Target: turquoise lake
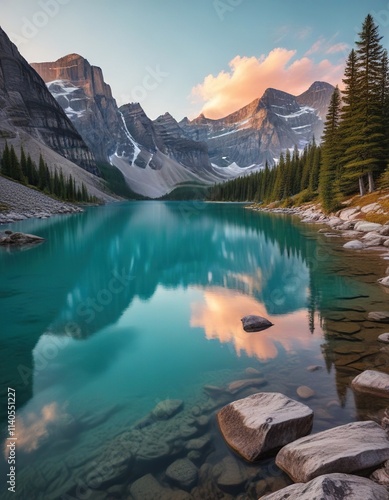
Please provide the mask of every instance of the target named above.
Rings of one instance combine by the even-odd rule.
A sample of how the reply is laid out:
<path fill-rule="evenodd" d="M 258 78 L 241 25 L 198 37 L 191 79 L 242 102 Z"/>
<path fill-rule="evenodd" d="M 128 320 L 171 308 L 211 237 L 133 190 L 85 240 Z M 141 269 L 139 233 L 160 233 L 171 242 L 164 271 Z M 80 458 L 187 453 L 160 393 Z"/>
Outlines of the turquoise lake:
<path fill-rule="evenodd" d="M 226 446 L 217 427 L 215 414 L 223 405 L 259 391 L 281 392 L 309 405 L 315 411 L 314 432 L 359 419 L 380 419 L 383 409 L 375 400 L 352 394 L 350 380 L 363 369 L 375 367 L 388 372 L 389 355 L 376 340 L 386 327 L 366 320 L 368 311 L 387 309 L 387 294 L 375 283 L 387 266 L 373 252 L 370 257 L 342 250 L 340 238 L 327 238 L 316 225 L 304 225 L 297 218 L 253 212 L 241 204 L 186 202 L 130 202 L 86 209 L 84 213 L 16 223 L 8 228 L 43 236 L 45 243 L 23 251 L 0 251 L 0 311 L 2 322 L 0 348 L 1 412 L 3 451 L 1 459 L 1 498 L 33 499 L 191 499 L 253 499 L 292 483 L 275 465 L 272 457 L 250 466 Z M 17 408 L 16 424 L 17 450 L 16 494 L 7 492 L 4 479 L 7 473 L 7 388 L 15 389 Z M 188 456 L 198 469 L 197 479 L 186 488 L 167 477 L 165 471 L 175 460 Z M 275 324 L 264 332 L 245 333 L 240 319 L 247 314 L 260 314 Z M 315 392 L 311 399 L 301 400 L 295 390 L 305 384 Z M 175 406 L 171 415 L 158 416 L 158 410 Z M 245 380 L 239 391 L 231 390 L 230 383 Z"/>

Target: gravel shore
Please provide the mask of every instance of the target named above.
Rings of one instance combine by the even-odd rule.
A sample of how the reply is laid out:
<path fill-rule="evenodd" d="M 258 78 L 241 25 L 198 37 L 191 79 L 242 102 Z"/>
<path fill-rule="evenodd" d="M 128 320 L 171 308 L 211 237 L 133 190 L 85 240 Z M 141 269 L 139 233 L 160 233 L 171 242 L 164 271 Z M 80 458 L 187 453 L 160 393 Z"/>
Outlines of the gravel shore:
<path fill-rule="evenodd" d="M 30 218 L 47 218 L 53 215 L 58 214 L 73 213 L 82 212 L 83 210 L 77 206 L 69 203 L 58 201 L 40 192 L 0 176 L 0 204 L 5 205 L 7 209 L 0 212 L 0 224 L 10 223 Z"/>

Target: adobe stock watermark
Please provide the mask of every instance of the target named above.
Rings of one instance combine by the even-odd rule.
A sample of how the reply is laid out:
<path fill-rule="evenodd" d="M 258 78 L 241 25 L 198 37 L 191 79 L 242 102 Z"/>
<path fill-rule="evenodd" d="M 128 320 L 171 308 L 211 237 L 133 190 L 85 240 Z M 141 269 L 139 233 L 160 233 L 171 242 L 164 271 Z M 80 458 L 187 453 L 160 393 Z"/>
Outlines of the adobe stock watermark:
<path fill-rule="evenodd" d="M 132 88 L 131 93 L 131 98 L 132 102 L 136 102 L 140 103 L 146 99 L 150 92 L 151 92 L 158 88 L 163 81 L 171 75 L 168 72 L 161 70 L 160 66 L 158 63 L 155 67 L 155 69 L 149 66 L 145 67 L 145 72 L 141 84 L 138 85 Z"/>
<path fill-rule="evenodd" d="M 64 327 L 63 336 L 51 335 L 34 357 L 34 368 L 22 364 L 18 365 L 18 372 L 24 384 L 28 385 L 34 374 L 43 370 L 58 356 L 59 352 L 63 349 L 70 343 L 72 339 L 82 338 L 82 333 L 81 322 L 69 321 Z M 128 274 L 124 268 L 121 272 L 113 271 L 110 279 L 105 288 L 100 289 L 94 297 L 89 297 L 85 300 L 79 303 L 76 310 L 77 315 L 81 318 L 84 324 L 89 324 L 95 319 L 96 315 L 102 312 L 111 304 L 114 297 L 124 291 L 134 276 Z"/>
<path fill-rule="evenodd" d="M 224 20 L 226 14 L 234 11 L 236 7 L 237 7 L 242 4 L 243 0 L 213 0 L 213 6 L 218 16 L 220 21 Z"/>
<path fill-rule="evenodd" d="M 21 20 L 22 24 L 19 34 L 10 32 L 10 36 L 13 42 L 18 46 L 20 46 L 26 43 L 37 35 L 41 29 L 47 26 L 51 19 L 55 18 L 60 12 L 62 6 L 69 4 L 72 0 L 38 0 L 39 9 L 35 11 L 33 15 L 30 17 L 23 16 Z"/>

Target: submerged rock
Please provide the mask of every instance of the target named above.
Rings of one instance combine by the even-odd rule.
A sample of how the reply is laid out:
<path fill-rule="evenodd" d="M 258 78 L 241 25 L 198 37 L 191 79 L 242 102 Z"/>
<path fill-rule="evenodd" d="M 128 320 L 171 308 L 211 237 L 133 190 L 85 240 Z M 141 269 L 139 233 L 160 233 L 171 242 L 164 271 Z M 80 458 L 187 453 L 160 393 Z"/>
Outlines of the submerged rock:
<path fill-rule="evenodd" d="M 274 451 L 285 444 L 309 433 L 312 427 L 313 417 L 313 411 L 307 406 L 287 397 L 280 393 L 258 393 L 243 399 L 238 400 L 223 407 L 217 414 L 217 418 L 222 435 L 228 444 L 239 454 L 251 462 L 258 460 L 261 456 Z"/>
<path fill-rule="evenodd" d="M 246 388 L 251 387 L 260 387 L 267 384 L 266 380 L 262 378 L 255 378 L 253 379 L 248 379 L 238 380 L 234 381 L 229 384 L 227 389 L 231 394 L 235 394 L 240 391 Z"/>
<path fill-rule="evenodd" d="M 315 395 L 315 391 L 309 387 L 307 386 L 301 386 L 299 387 L 298 387 L 296 393 L 297 391 L 298 396 L 303 399 L 308 399 L 314 396 Z"/>
<path fill-rule="evenodd" d="M 241 320 L 243 325 L 243 329 L 247 332 L 256 332 L 264 330 L 274 325 L 267 319 L 263 317 L 254 315 L 249 315 L 244 317 Z"/>
<path fill-rule="evenodd" d="M 151 413 L 156 419 L 161 419 L 165 420 L 170 418 L 182 410 L 183 406 L 183 401 L 174 399 L 168 399 L 158 403 Z"/>
<path fill-rule="evenodd" d="M 369 393 L 374 394 L 380 396 L 389 398 L 389 375 L 385 373 L 380 372 L 373 370 L 365 370 L 360 374 L 353 379 L 352 384 L 352 388 L 357 391 Z"/>
<path fill-rule="evenodd" d="M 166 476 L 175 484 L 185 489 L 190 489 L 196 484 L 198 475 L 198 470 L 196 466 L 187 458 L 179 459 L 174 462 L 167 468 L 166 472 Z"/>
<path fill-rule="evenodd" d="M 231 456 L 226 456 L 223 460 L 214 466 L 212 472 L 216 480 L 218 485 L 222 490 L 227 491 L 233 490 L 238 487 L 244 484 L 247 480 L 247 476 L 241 464 Z"/>
<path fill-rule="evenodd" d="M 345 474 L 335 473 L 320 476 L 306 483 L 300 483 L 292 485 L 270 494 L 260 497 L 260 500 L 311 500 L 315 499 L 326 500 L 334 500 L 338 499 L 357 500 L 367 499 L 374 500 L 384 500 L 388 498 L 388 494 L 385 488 L 366 478 Z"/>
<path fill-rule="evenodd" d="M 131 499 L 136 500 L 188 500 L 192 498 L 188 493 L 181 490 L 172 490 L 161 485 L 152 474 L 147 474 L 134 482 L 130 489 Z"/>
<path fill-rule="evenodd" d="M 355 473 L 367 469 L 377 467 L 389 458 L 389 440 L 384 430 L 376 423 L 371 421 L 357 422 L 344 425 L 306 437 L 301 438 L 283 447 L 277 455 L 276 460 L 277 466 L 287 473 L 294 482 L 307 482 L 316 477 L 334 472 L 345 473 Z"/>

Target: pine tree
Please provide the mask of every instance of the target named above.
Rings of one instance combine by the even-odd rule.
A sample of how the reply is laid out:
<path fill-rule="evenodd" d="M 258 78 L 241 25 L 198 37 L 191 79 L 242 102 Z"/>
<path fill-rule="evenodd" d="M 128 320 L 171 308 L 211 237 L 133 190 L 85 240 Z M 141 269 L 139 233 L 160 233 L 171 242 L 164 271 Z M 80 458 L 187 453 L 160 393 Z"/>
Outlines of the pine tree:
<path fill-rule="evenodd" d="M 338 195 L 337 190 L 339 171 L 339 135 L 340 107 L 341 101 L 339 89 L 336 87 L 332 95 L 325 121 L 322 145 L 322 161 L 321 165 L 319 186 L 320 196 L 323 208 L 327 212 L 332 211 L 337 204 Z"/>
<path fill-rule="evenodd" d="M 355 100 L 349 110 L 349 130 L 352 134 L 344 140 L 347 146 L 345 153 L 345 176 L 350 179 L 359 178 L 360 191 L 363 195 L 363 177 L 367 175 L 369 183 L 369 192 L 374 191 L 374 176 L 376 172 L 381 173 L 384 169 L 385 164 L 384 159 L 385 154 L 382 112 L 380 105 L 380 101 L 383 49 L 380 43 L 381 38 L 378 33 L 378 29 L 371 15 L 368 15 L 363 23 L 362 30 L 359 35 L 360 39 L 356 42 L 357 46 L 354 72 Z"/>
<path fill-rule="evenodd" d="M 2 174 L 9 177 L 11 176 L 11 166 L 10 155 L 10 151 L 7 141 L 2 155 L 1 168 Z"/>
<path fill-rule="evenodd" d="M 273 191 L 272 196 L 272 200 L 281 200 L 283 196 L 284 189 L 285 175 L 285 159 L 283 153 L 281 153 L 280 156 L 278 165 L 275 168 L 275 179 Z"/>
<path fill-rule="evenodd" d="M 25 154 L 23 146 L 21 144 L 20 153 L 20 165 L 23 175 L 25 181 L 28 182 L 29 176 L 27 159 Z"/>
<path fill-rule="evenodd" d="M 19 160 L 15 152 L 13 145 L 11 145 L 9 152 L 10 177 L 15 180 L 22 182 L 25 182 L 25 178 L 23 174 Z"/>
<path fill-rule="evenodd" d="M 40 190 L 43 191 L 47 188 L 48 188 L 47 183 L 46 166 L 42 156 L 42 154 L 41 153 L 39 158 L 38 173 L 38 185 L 37 185 Z"/>

